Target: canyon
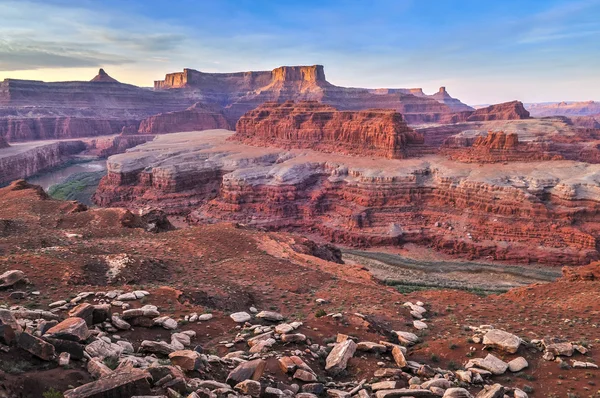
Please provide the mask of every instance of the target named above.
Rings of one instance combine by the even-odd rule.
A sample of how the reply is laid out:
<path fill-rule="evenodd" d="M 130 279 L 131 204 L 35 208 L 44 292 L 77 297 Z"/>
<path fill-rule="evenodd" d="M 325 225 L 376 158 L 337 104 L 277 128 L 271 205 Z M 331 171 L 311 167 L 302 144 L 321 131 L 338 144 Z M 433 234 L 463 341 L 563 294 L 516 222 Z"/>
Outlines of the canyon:
<path fill-rule="evenodd" d="M 250 146 L 230 140 L 236 133 L 224 130 L 209 131 L 166 135 L 108 159 L 108 174 L 101 182 L 93 200 L 101 206 L 157 207 L 173 214 L 187 214 L 188 220 L 197 223 L 233 221 L 261 228 L 299 231 L 320 236 L 328 241 L 358 247 L 398 245 L 415 243 L 463 258 L 486 258 L 516 263 L 567 264 L 585 264 L 599 257 L 596 237 L 600 229 L 597 217 L 599 203 L 600 165 L 564 160 L 510 162 L 499 167 L 495 164 L 473 164 L 450 160 L 440 153 L 405 159 L 372 158 L 320 152 L 310 149 L 290 149 Z"/>
<path fill-rule="evenodd" d="M 123 152 L 127 149 L 154 139 L 154 135 L 147 135 L 123 136 L 110 136 L 96 137 L 84 139 L 35 141 L 24 143 L 17 143 L 3 149 L 0 153 L 0 186 L 4 185 L 18 179 L 25 178 L 59 167 L 74 160 L 81 159 L 81 156 L 106 158 L 111 155 Z"/>

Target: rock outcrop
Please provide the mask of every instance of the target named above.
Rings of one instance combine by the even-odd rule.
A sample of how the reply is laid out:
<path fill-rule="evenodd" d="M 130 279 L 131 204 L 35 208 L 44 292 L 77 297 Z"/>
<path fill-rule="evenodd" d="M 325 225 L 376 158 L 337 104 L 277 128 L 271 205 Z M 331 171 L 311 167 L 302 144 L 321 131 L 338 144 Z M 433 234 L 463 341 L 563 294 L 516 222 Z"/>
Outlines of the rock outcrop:
<path fill-rule="evenodd" d="M 530 117 L 529 113 L 525 108 L 522 102 L 518 101 L 513 101 L 511 102 L 503 103 L 489 106 L 489 107 L 477 109 L 467 118 L 467 121 L 481 121 L 504 120 L 526 119 Z"/>
<path fill-rule="evenodd" d="M 140 120 L 155 114 L 185 109 L 196 101 L 176 93 L 164 91 L 155 91 L 126 84 L 120 83 L 102 71 L 91 81 L 52 82 L 7 79 L 0 83 L 0 136 L 4 136 L 11 142 L 43 139 L 70 138 L 116 134 L 120 133 L 123 127 L 138 125 Z"/>
<path fill-rule="evenodd" d="M 0 152 L 0 185 L 6 184 L 17 179 L 26 178 L 64 164 L 73 159 L 74 155 L 84 154 L 105 157 L 121 153 L 130 148 L 152 140 L 154 135 L 124 135 L 52 142 L 39 142 L 23 143 L 6 148 Z"/>
<path fill-rule="evenodd" d="M 81 141 L 66 141 L 47 144 L 43 144 L 27 146 L 15 146 L 10 148 L 4 152 L 0 152 L 0 185 L 8 183 L 14 180 L 31 176 L 40 172 L 60 165 L 67 161 L 70 156 L 82 152 L 85 148 L 85 144 Z"/>
<path fill-rule="evenodd" d="M 197 103 L 185 110 L 158 114 L 145 119 L 140 124 L 139 129 L 139 133 L 158 134 L 180 132 L 208 130 L 209 129 L 229 129 L 229 124 L 223 114 L 214 107 L 205 106 L 200 103 Z"/>
<path fill-rule="evenodd" d="M 520 161 L 560 160 L 565 158 L 553 150 L 550 144 L 541 142 L 535 142 L 521 143 L 517 133 L 506 133 L 502 131 L 491 131 L 486 134 L 479 134 L 475 135 L 462 133 L 449 137 L 446 141 L 442 153 L 448 155 L 451 159 L 463 162 L 479 162 L 492 163 L 497 162 Z"/>
<path fill-rule="evenodd" d="M 91 82 L 112 83 L 119 83 L 117 80 L 111 77 L 101 68 L 98 73 L 91 81 Z"/>
<path fill-rule="evenodd" d="M 528 109 L 532 116 L 536 117 L 555 116 L 579 116 L 600 115 L 600 102 L 592 101 L 583 101 L 579 102 L 569 102 L 547 103 L 533 103 L 525 104 L 526 108 Z"/>
<path fill-rule="evenodd" d="M 0 136 L 0 149 L 5 148 L 11 147 L 10 146 L 6 139 L 2 136 Z"/>
<path fill-rule="evenodd" d="M 405 158 L 409 147 L 423 144 L 423 137 L 408 127 L 399 113 L 391 110 L 339 111 L 332 106 L 321 104 L 315 101 L 304 101 L 298 102 L 288 101 L 283 103 L 268 102 L 245 114 L 236 124 L 236 133 L 231 139 L 252 145 L 281 147 L 286 149 L 299 148 L 308 148 L 326 152 L 333 152 L 363 156 L 376 156 L 390 158 Z"/>
<path fill-rule="evenodd" d="M 182 91 L 186 96 L 200 99 L 203 103 L 220 105 L 229 122 L 234 125 L 241 116 L 265 102 L 270 101 L 283 102 L 289 100 L 316 100 L 333 106 L 341 110 L 361 110 L 374 108 L 393 109 L 403 114 L 408 123 L 434 122 L 458 109 L 463 110 L 473 109 L 450 97 L 446 94 L 430 96 L 424 94 L 421 89 L 378 89 L 346 88 L 333 85 L 326 80 L 323 66 L 318 65 L 310 66 L 283 66 L 270 71 L 226 73 L 206 73 L 187 68 L 182 72 L 167 74 L 164 80 L 155 81 L 154 86 L 156 91 Z"/>
<path fill-rule="evenodd" d="M 600 227 L 598 193 L 600 166 L 568 161 L 509 163 L 500 167 L 491 164 L 473 165 L 447 160 L 439 154 L 404 160 L 346 156 L 338 154 L 325 154 L 305 149 L 294 149 L 284 152 L 276 148 L 252 147 L 228 140 L 234 132 L 211 131 L 165 135 L 122 154 L 108 158 L 108 174 L 102 181 L 95 196 L 96 203 L 105 206 L 157 206 L 170 213 L 189 214 L 188 219 L 202 223 L 220 220 L 233 221 L 271 229 L 288 229 L 318 233 L 332 241 L 356 246 L 399 245 L 410 242 L 430 246 L 447 253 L 470 258 L 486 257 L 515 262 L 535 262 L 549 264 L 583 264 L 600 257 L 597 248 L 597 238 Z M 479 141 L 504 148 L 514 145 L 514 139 L 497 136 Z"/>

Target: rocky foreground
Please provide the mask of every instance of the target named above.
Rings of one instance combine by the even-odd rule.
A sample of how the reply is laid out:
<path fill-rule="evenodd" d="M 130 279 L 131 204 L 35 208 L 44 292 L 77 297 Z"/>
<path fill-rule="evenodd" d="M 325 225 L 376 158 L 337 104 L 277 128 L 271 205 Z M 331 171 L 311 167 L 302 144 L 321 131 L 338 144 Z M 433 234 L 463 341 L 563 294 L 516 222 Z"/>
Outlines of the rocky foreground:
<path fill-rule="evenodd" d="M 134 396 L 203 397 L 233 396 L 366 397 L 519 397 L 574 393 L 593 395 L 597 389 L 597 340 L 600 294 L 598 265 L 566 270 L 563 281 L 529 286 L 498 296 L 479 297 L 465 292 L 431 291 L 404 295 L 374 281 L 363 269 L 341 264 L 334 250 L 292 235 L 260 232 L 224 225 L 204 226 L 167 232 L 170 224 L 157 213 L 137 215 L 121 209 L 88 209 L 75 203 L 51 200 L 39 189 L 20 182 L 0 190 L 0 263 L 6 272 L 0 275 L 0 296 L 6 304 L 0 310 L 0 396 L 43 397 L 130 397 Z"/>

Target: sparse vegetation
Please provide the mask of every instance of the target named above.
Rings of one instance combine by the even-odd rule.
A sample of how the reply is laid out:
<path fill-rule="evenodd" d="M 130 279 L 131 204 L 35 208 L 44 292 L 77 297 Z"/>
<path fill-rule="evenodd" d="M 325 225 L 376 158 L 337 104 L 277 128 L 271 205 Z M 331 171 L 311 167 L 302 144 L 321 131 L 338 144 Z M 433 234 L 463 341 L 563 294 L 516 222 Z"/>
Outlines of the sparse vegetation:
<path fill-rule="evenodd" d="M 64 396 L 62 393 L 58 391 L 53 388 L 50 388 L 47 390 L 42 394 L 43 398 L 63 398 Z"/>
<path fill-rule="evenodd" d="M 316 311 L 315 316 L 317 318 L 319 318 L 327 315 L 327 312 L 325 310 L 321 309 L 320 309 Z"/>

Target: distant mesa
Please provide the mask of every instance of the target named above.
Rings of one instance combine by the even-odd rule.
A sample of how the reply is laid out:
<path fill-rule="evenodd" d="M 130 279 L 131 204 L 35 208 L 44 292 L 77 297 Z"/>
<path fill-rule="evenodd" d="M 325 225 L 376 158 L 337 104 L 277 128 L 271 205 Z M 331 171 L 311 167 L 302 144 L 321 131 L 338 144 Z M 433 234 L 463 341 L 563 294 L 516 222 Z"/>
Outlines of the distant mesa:
<path fill-rule="evenodd" d="M 140 133 L 158 134 L 216 129 L 229 129 L 230 126 L 223 114 L 216 106 L 208 106 L 201 103 L 196 103 L 185 110 L 163 113 L 155 115 L 141 121 L 139 128 Z"/>
<path fill-rule="evenodd" d="M 101 68 L 98 73 L 91 81 L 92 82 L 113 83 L 119 83 L 117 80 L 111 77 Z"/>

